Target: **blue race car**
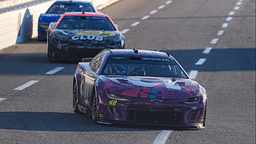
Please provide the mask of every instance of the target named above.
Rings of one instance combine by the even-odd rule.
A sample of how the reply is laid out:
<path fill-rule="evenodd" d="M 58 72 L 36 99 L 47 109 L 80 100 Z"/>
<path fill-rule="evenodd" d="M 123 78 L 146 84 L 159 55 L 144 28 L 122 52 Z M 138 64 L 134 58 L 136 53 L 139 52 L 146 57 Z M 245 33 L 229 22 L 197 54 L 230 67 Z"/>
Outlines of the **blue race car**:
<path fill-rule="evenodd" d="M 66 12 L 97 12 L 97 10 L 90 2 L 74 1 L 55 1 L 51 6 L 46 12 L 45 14 L 40 14 L 38 22 L 38 40 L 43 40 L 47 38 L 47 31 L 48 27 L 51 22 L 55 22 Z"/>

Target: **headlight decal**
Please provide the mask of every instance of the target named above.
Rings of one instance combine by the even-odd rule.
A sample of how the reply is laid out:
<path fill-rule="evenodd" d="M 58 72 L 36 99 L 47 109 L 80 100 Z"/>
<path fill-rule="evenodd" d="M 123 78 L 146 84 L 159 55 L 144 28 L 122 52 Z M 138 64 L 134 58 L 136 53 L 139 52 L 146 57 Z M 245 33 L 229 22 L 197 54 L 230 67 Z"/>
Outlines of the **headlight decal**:
<path fill-rule="evenodd" d="M 112 99 L 123 101 L 129 101 L 132 99 L 124 98 L 124 96 L 112 93 L 106 92 L 108 97 Z"/>
<path fill-rule="evenodd" d="M 201 96 L 195 96 L 197 97 L 193 97 L 185 99 L 184 103 L 183 101 L 182 103 L 186 104 L 190 104 L 197 103 L 200 101 Z"/>

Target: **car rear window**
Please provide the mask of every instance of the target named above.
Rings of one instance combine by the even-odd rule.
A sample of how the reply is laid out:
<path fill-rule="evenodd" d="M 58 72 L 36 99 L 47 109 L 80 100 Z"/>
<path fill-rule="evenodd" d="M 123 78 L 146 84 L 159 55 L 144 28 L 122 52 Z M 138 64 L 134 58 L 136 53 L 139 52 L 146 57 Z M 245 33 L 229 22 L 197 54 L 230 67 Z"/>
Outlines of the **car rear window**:
<path fill-rule="evenodd" d="M 92 6 L 91 4 L 83 4 L 67 3 L 56 3 L 54 4 L 50 7 L 46 13 L 49 14 L 64 14 L 66 12 L 95 12 L 95 11 Z"/>

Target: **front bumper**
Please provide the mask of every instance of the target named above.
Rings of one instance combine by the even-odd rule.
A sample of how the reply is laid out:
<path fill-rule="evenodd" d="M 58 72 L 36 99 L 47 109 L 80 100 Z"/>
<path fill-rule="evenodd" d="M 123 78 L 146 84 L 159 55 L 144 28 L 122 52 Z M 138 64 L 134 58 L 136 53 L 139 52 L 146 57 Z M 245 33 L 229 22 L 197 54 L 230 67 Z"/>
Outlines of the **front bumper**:
<path fill-rule="evenodd" d="M 145 125 L 171 126 L 178 126 L 196 128 L 202 128 L 205 117 L 206 107 L 206 103 L 192 104 L 188 105 L 182 104 L 170 104 L 162 103 L 136 102 L 132 102 L 113 100 L 110 99 L 107 103 L 100 99 L 99 102 L 98 115 L 99 113 L 99 123 L 121 123 Z M 115 105 L 112 105 L 114 101 Z"/>
<path fill-rule="evenodd" d="M 111 49 L 118 48 L 116 49 L 121 49 L 121 46 L 104 46 L 98 45 L 92 46 L 72 45 L 68 44 L 54 43 L 55 44 L 51 45 L 52 52 L 53 54 L 54 52 L 53 57 L 55 60 L 70 61 L 79 61 L 83 58 L 89 57 L 93 57 L 97 55 L 100 52 L 107 48 Z"/>

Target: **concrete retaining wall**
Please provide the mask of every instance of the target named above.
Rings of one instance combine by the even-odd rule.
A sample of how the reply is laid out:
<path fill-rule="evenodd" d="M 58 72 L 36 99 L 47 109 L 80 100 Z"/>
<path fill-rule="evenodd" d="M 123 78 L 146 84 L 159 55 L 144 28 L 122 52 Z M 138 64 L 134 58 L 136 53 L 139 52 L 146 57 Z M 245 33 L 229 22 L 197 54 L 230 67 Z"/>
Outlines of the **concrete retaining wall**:
<path fill-rule="evenodd" d="M 54 0 L 53 0 L 29 7 L 20 9 L 18 10 L 0 14 L 0 50 L 8 47 L 18 43 L 25 42 L 25 41 L 37 36 L 37 32 L 38 20 L 40 13 L 45 13 L 45 11 L 56 1 Z M 117 0 L 84 0 L 87 1 L 92 2 L 95 7 L 100 9 L 114 2 L 119 1 Z"/>
<path fill-rule="evenodd" d="M 34 1 L 32 0 L 3 0 L 5 1 L 0 1 L 0 8 L 4 8 L 12 6 L 17 5 L 31 1 Z"/>

